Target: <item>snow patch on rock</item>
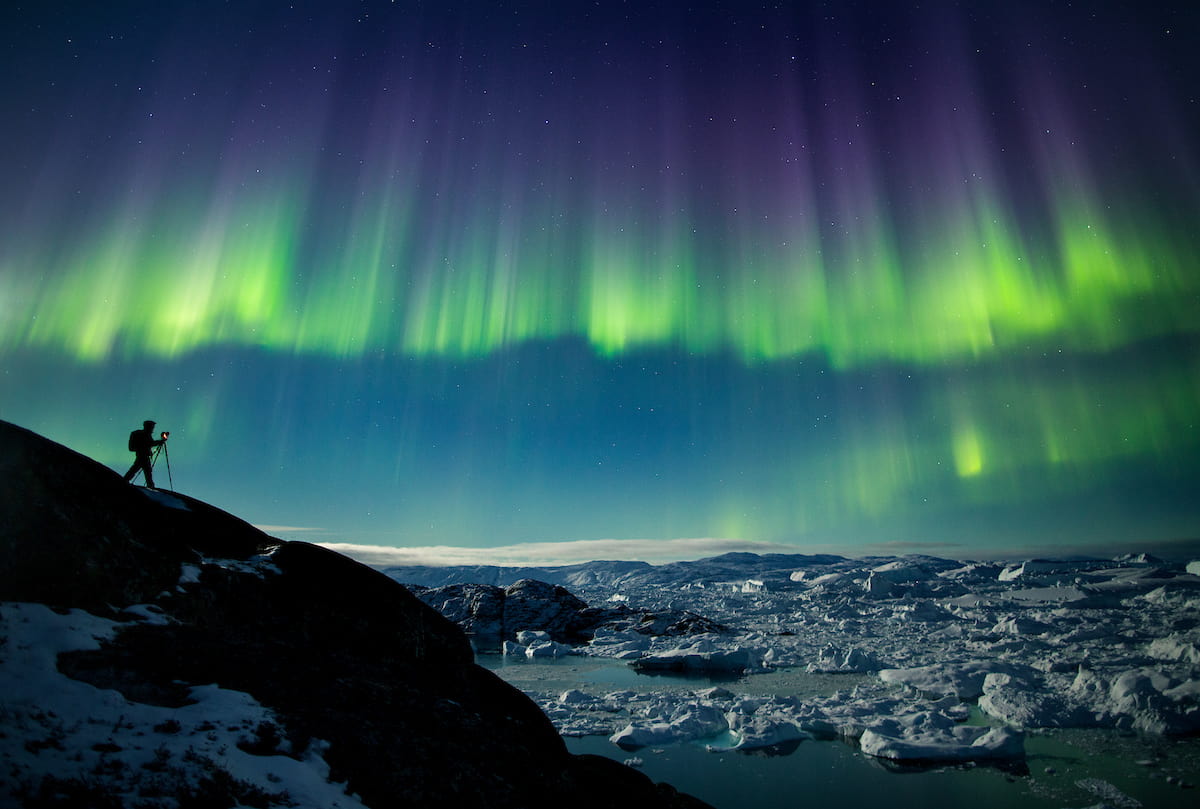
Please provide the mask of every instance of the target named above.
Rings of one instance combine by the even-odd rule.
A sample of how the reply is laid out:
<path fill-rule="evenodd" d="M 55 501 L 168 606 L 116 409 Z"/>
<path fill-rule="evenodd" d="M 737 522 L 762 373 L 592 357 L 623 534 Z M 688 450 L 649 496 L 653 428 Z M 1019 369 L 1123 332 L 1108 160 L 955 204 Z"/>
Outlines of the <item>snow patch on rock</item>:
<path fill-rule="evenodd" d="M 273 713 L 246 694 L 209 685 L 190 688 L 191 703 L 175 709 L 134 702 L 118 693 L 69 678 L 57 670 L 58 653 L 94 649 L 114 634 L 117 623 L 76 609 L 62 615 L 40 604 L 0 603 L 0 693 L 5 727 L 17 731 L 0 734 L 0 804 L 7 805 L 20 790 L 37 790 L 43 783 L 86 782 L 103 770 L 108 793 L 119 793 L 126 805 L 151 806 L 169 805 L 146 798 L 151 794 L 183 794 L 214 778 L 266 805 L 326 806 L 339 809 L 366 809 L 356 797 L 347 795 L 344 784 L 332 783 L 319 743 L 302 752 L 289 750 Z"/>

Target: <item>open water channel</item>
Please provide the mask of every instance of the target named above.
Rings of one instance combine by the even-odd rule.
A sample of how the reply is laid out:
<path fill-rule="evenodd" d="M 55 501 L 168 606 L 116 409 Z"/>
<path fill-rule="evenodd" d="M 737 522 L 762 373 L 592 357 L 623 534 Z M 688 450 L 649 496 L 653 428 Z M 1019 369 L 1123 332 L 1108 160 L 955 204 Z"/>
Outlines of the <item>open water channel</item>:
<path fill-rule="evenodd" d="M 854 745 L 841 741 L 803 741 L 785 754 L 709 752 L 702 743 L 675 744 L 626 752 L 600 735 L 565 739 L 573 753 L 600 754 L 619 761 L 640 758 L 639 768 L 654 780 L 667 782 L 721 809 L 778 809 L 782 807 L 831 805 L 921 807 L 925 809 L 1069 809 L 1102 805 L 1120 809 L 1174 809 L 1200 805 L 1200 790 L 1180 785 L 1200 782 L 1200 740 L 1128 734 L 1104 730 L 1067 730 L 1029 734 L 1023 764 L 1004 768 L 986 765 L 902 766 L 864 755 Z M 621 662 L 583 657 L 533 661 L 480 654 L 478 662 L 527 693 L 558 693 L 574 687 L 598 697 L 613 691 L 692 691 L 718 685 L 737 693 L 805 696 L 831 694 L 872 678 L 866 675 L 815 674 L 787 669 L 735 678 L 713 678 L 639 674 Z"/>

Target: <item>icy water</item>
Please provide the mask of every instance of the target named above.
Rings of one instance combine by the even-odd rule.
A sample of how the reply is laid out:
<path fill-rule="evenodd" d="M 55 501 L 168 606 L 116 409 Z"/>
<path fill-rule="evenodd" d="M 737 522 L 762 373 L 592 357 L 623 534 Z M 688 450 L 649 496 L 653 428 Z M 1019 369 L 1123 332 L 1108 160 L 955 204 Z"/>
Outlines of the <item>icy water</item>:
<path fill-rule="evenodd" d="M 840 741 L 804 741 L 787 754 L 710 753 L 700 744 L 678 744 L 627 752 L 600 736 L 565 739 L 571 752 L 598 754 L 618 760 L 641 759 L 640 769 L 655 781 L 665 781 L 722 809 L 761 809 L 824 804 L 915 806 L 932 809 L 969 806 L 973 809 L 1065 809 L 1103 804 L 1118 809 L 1176 809 L 1200 804 L 1200 792 L 1168 781 L 1200 782 L 1200 740 L 1172 740 L 1159 737 L 1122 735 L 1114 731 L 1086 730 L 1032 734 L 1027 737 L 1025 766 L 1007 770 L 989 766 L 900 767 L 862 754 L 854 746 Z M 529 692 L 556 692 L 575 687 L 594 695 L 619 690 L 652 691 L 690 691 L 717 685 L 746 694 L 830 694 L 871 678 L 865 675 L 823 675 L 791 670 L 727 679 L 640 674 L 619 662 L 581 657 L 535 663 L 482 654 L 477 661 L 517 687 Z"/>

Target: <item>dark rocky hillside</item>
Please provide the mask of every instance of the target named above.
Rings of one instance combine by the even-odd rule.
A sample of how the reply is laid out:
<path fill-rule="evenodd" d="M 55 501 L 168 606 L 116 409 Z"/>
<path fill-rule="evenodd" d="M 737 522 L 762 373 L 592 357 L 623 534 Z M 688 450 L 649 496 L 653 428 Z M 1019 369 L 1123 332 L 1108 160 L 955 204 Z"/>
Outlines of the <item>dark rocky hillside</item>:
<path fill-rule="evenodd" d="M 61 610 L 74 607 L 119 623 L 113 636 L 96 647 L 59 654 L 57 669 L 70 678 L 120 692 L 131 705 L 186 706 L 192 686 L 211 684 L 250 695 L 278 718 L 278 728 L 260 735 L 257 752 L 265 756 L 299 753 L 320 739 L 330 781 L 341 782 L 368 807 L 687 807 L 704 805 L 609 759 L 570 755 L 552 725 L 532 701 L 475 663 L 464 632 L 388 577 L 319 546 L 273 539 L 241 520 L 188 497 L 130 487 L 114 471 L 22 428 L 0 421 L 0 602 L 37 602 Z M 106 805 L 103 779 L 97 775 L 77 803 L 52 802 L 37 784 L 25 784 L 26 805 Z M 0 709 L 0 734 L 21 733 L 20 728 L 2 727 L 10 712 Z M 0 669 L 7 662 L 0 636 Z"/>

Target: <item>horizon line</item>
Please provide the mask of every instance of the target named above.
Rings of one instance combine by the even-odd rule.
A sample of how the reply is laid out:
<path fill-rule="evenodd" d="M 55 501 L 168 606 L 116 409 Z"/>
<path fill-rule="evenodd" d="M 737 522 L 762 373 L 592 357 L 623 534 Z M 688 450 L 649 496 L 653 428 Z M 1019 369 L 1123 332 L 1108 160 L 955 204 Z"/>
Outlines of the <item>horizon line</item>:
<path fill-rule="evenodd" d="M 1016 562 L 1039 558 L 1114 558 L 1120 555 L 1146 553 L 1180 561 L 1200 558 L 1200 537 L 1124 543 L 1105 542 L 1086 545 L 1030 545 L 1003 549 L 982 547 L 973 548 L 969 543 L 900 541 L 880 542 L 848 547 L 827 543 L 799 545 L 775 542 L 710 537 L 704 538 L 570 540 L 551 542 L 530 542 L 491 547 L 436 545 L 411 547 L 340 542 L 314 542 L 374 568 L 416 566 L 439 567 L 472 566 L 507 567 L 557 567 L 601 561 L 644 562 L 652 565 L 703 559 L 728 553 L 803 555 L 833 555 L 851 559 L 876 556 L 891 557 L 922 555 L 967 562 Z"/>

